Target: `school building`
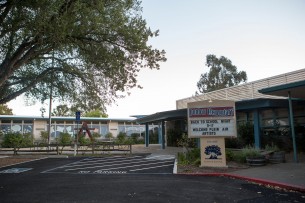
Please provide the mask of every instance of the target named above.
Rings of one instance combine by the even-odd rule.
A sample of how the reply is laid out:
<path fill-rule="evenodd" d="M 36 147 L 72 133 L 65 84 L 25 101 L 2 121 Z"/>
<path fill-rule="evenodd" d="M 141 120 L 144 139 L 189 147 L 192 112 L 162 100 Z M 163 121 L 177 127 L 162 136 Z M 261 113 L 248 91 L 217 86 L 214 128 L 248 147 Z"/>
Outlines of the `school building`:
<path fill-rule="evenodd" d="M 111 133 L 115 137 L 121 132 L 123 132 L 130 136 L 133 133 L 137 133 L 144 136 L 144 126 L 138 124 L 133 120 L 137 119 L 135 117 L 125 118 L 101 118 L 81 117 L 80 120 L 82 122 L 86 122 L 92 133 L 94 132 L 100 134 L 102 139 L 107 133 Z M 34 140 L 39 140 L 41 135 L 41 131 L 48 131 L 49 123 L 49 118 L 42 117 L 36 116 L 26 116 L 4 115 L 0 115 L 0 129 L 3 133 L 12 132 L 29 133 L 33 134 Z M 62 132 L 70 133 L 72 137 L 82 125 L 82 124 L 77 123 L 75 117 L 51 117 L 51 140 L 53 140 Z"/>
<path fill-rule="evenodd" d="M 92 130 L 92 132 L 96 132 L 103 136 L 110 132 L 115 136 L 120 132 L 124 132 L 128 135 L 135 133 L 145 136 L 145 145 L 149 146 L 149 131 L 153 129 L 158 132 L 158 141 L 164 149 L 168 142 L 176 142 L 176 137 L 172 134 L 176 130 L 187 133 L 187 103 L 205 100 L 214 100 L 221 99 L 234 100 L 236 105 L 237 126 L 241 123 L 248 122 L 252 123 L 254 127 L 254 143 L 256 147 L 261 148 L 266 140 L 270 142 L 276 137 L 291 148 L 295 153 L 300 149 L 305 151 L 305 69 L 299 70 L 247 83 L 214 91 L 196 96 L 180 99 L 176 101 L 176 109 L 157 113 L 137 118 L 133 117 L 124 119 L 106 118 L 86 118 L 82 117 L 80 121 L 85 121 Z M 17 131 L 24 133 L 32 133 L 35 139 L 40 139 L 40 131 L 48 131 L 48 118 L 38 117 L 22 116 L 0 115 L 0 129 L 2 132 Z M 78 127 L 74 117 L 52 117 L 51 130 L 51 139 L 54 139 L 61 132 L 75 133 L 75 129 Z"/>
<path fill-rule="evenodd" d="M 178 128 L 183 132 L 187 133 L 187 103 L 205 100 L 231 100 L 235 101 L 236 107 L 237 127 L 239 123 L 248 122 L 252 123 L 254 127 L 254 143 L 257 148 L 261 148 L 264 141 L 270 139 L 269 144 L 276 137 L 291 148 L 296 154 L 297 148 L 305 150 L 305 69 L 299 70 L 243 84 L 222 89 L 199 95 L 181 99 L 176 101 L 176 110 L 160 112 L 137 119 L 136 122 L 145 125 L 146 132 L 148 132 L 150 124 L 158 124 L 160 127 L 162 148 L 165 147 L 169 137 L 168 133 L 174 128 Z M 148 137 L 146 137 L 146 146 L 148 146 Z"/>

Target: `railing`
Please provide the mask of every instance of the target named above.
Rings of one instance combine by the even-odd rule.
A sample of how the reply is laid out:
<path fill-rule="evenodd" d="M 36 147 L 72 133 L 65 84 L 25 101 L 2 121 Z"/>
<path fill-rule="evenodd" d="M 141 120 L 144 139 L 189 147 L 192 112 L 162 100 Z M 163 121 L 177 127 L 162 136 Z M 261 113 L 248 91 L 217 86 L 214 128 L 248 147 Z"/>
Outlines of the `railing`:
<path fill-rule="evenodd" d="M 77 145 L 76 149 L 74 148 L 74 144 L 65 145 L 53 144 L 47 145 L 49 144 L 36 143 L 33 145 L 29 147 L 17 148 L 0 148 L 0 154 L 4 154 L 6 152 L 13 152 L 15 155 L 19 153 L 19 154 L 23 153 L 30 154 L 58 154 L 56 155 L 63 154 L 72 154 L 76 151 L 77 154 L 81 154 L 80 153 L 84 155 L 89 153 L 93 154 L 97 154 L 99 153 L 103 154 L 105 153 L 109 153 L 109 154 L 114 152 L 128 154 L 126 153 L 132 154 L 132 145 L 130 144 L 118 144 L 110 142 L 107 142 L 103 143 L 96 143 L 84 145 Z"/>

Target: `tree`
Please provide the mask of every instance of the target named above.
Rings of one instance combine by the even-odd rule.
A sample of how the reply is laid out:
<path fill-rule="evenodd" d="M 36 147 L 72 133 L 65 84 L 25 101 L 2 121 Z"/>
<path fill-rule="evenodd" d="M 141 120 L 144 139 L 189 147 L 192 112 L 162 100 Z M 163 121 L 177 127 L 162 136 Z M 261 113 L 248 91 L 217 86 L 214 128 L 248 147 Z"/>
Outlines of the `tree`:
<path fill-rule="evenodd" d="M 85 113 L 84 116 L 87 117 L 101 117 L 106 118 L 109 116 L 107 114 L 100 111 L 101 110 L 95 109 L 97 110 L 93 110 Z"/>
<path fill-rule="evenodd" d="M 23 94 L 32 99 L 43 101 L 49 98 L 50 89 L 52 86 L 53 97 L 61 101 L 68 101 L 72 105 L 79 102 L 83 105 L 89 105 L 88 100 L 78 99 L 82 97 L 90 98 L 90 101 L 103 107 L 129 92 L 130 88 L 140 87 L 137 83 L 137 74 L 142 68 L 159 69 L 159 63 L 166 60 L 164 50 L 153 49 L 148 43 L 149 38 L 158 36 L 158 31 L 152 31 L 141 16 L 142 9 L 138 0 L 118 0 L 114 1 L 106 0 L 19 0 L 11 1 L 3 0 L 0 5 L 0 104 L 3 104 Z"/>
<path fill-rule="evenodd" d="M 0 103 L 0 115 L 13 115 L 12 109 L 9 108 L 6 104 L 2 104 L 2 106 Z"/>
<path fill-rule="evenodd" d="M 52 116 L 71 116 L 70 108 L 65 104 L 61 105 L 56 106 L 56 107 L 57 108 L 53 109 Z"/>
<path fill-rule="evenodd" d="M 219 59 L 214 55 L 207 55 L 206 58 L 206 66 L 210 69 L 208 73 L 201 74 L 200 79 L 197 83 L 197 86 L 200 93 L 205 93 L 217 90 L 236 85 L 240 84 L 242 82 L 246 82 L 247 80 L 247 75 L 245 71 L 239 71 L 238 73 L 236 66 L 234 66 L 230 60 L 223 56 L 222 55 Z"/>

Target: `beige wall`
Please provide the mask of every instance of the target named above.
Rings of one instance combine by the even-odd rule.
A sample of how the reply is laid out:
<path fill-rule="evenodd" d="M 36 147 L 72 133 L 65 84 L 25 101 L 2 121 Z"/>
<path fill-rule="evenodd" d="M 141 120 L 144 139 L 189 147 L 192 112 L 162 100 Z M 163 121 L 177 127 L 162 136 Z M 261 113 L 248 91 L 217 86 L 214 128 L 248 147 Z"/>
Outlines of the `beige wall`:
<path fill-rule="evenodd" d="M 108 124 L 109 128 L 109 132 L 112 133 L 113 136 L 116 137 L 117 137 L 119 131 L 118 126 L 118 122 L 111 122 L 111 120 Z"/>
<path fill-rule="evenodd" d="M 41 131 L 47 131 L 47 122 L 45 121 L 38 121 L 34 120 L 33 125 L 33 135 L 35 140 L 39 140 L 40 139 Z"/>

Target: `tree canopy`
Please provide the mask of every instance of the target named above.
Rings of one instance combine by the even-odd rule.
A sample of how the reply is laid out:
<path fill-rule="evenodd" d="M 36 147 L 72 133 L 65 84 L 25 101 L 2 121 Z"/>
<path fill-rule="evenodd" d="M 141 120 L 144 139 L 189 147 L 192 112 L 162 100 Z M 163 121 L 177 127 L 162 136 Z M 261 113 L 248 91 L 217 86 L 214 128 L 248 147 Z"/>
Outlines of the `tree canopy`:
<path fill-rule="evenodd" d="M 53 116 L 75 116 L 75 112 L 77 111 L 81 111 L 82 116 L 87 117 L 102 117 L 107 118 L 108 116 L 105 112 L 98 109 L 88 111 L 84 111 L 80 106 L 75 106 L 69 107 L 68 105 L 64 104 L 56 106 L 53 110 L 52 115 Z"/>
<path fill-rule="evenodd" d="M 0 115 L 13 115 L 12 109 L 11 109 L 5 104 L 0 104 Z"/>
<path fill-rule="evenodd" d="M 51 85 L 53 90 L 53 97 L 61 101 L 85 106 L 92 105 L 99 108 L 105 108 L 105 105 L 124 95 L 132 88 L 141 86 L 137 84 L 137 74 L 142 68 L 159 69 L 159 63 L 166 61 L 164 50 L 155 49 L 147 43 L 149 38 L 158 36 L 158 31 L 152 31 L 141 16 L 142 12 L 140 1 L 136 0 L 2 0 L 0 4 L 0 104 L 3 104 L 25 93 L 27 97 L 42 101 L 49 98 Z M 90 106 L 89 110 L 97 109 Z"/>
<path fill-rule="evenodd" d="M 209 69 L 210 67 L 209 72 L 202 74 L 201 75 L 199 81 L 197 82 L 197 86 L 200 93 L 205 93 L 209 92 L 240 84 L 242 82 L 246 82 L 247 80 L 247 75 L 245 71 L 237 71 L 237 67 L 236 66 L 232 64 L 231 60 L 227 59 L 226 57 L 222 56 L 218 58 L 214 55 L 207 55 L 206 58 L 206 65 Z"/>

